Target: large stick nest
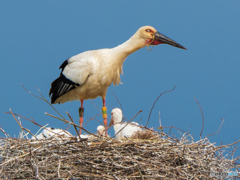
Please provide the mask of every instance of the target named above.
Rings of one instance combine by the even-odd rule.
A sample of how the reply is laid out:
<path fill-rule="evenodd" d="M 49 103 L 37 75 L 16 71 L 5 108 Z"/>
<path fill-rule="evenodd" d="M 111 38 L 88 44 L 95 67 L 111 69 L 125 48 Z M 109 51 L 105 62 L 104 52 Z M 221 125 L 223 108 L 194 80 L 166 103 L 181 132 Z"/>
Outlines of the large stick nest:
<path fill-rule="evenodd" d="M 28 134 L 33 134 L 27 129 L 23 127 L 21 122 L 20 117 L 25 119 L 43 128 L 45 128 L 33 120 L 24 117 L 10 112 L 21 128 L 20 138 L 11 138 L 1 127 L 0 130 L 5 134 L 5 138 L 0 138 L 0 179 L 55 179 L 59 178 L 80 179 L 183 179 L 225 179 L 228 172 L 237 172 L 229 178 L 240 179 L 240 167 L 238 161 L 240 157 L 233 158 L 237 147 L 234 147 L 240 140 L 228 145 L 217 146 L 209 141 L 208 136 L 201 139 L 202 130 L 200 136 L 200 140 L 194 141 L 192 136 L 189 133 L 185 132 L 178 138 L 171 133 L 164 133 L 165 128 L 160 125 L 160 132 L 147 128 L 151 113 L 155 103 L 164 93 L 173 91 L 175 87 L 170 91 L 166 91 L 160 94 L 152 106 L 146 126 L 142 127 L 143 131 L 137 133 L 130 138 L 115 139 L 108 137 L 96 137 L 78 141 L 76 137 L 62 139 L 58 140 L 54 139 L 34 140 L 28 138 Z M 79 126 L 74 123 L 70 115 L 67 113 L 71 121 L 66 120 L 40 93 L 41 97 L 34 95 L 24 87 L 29 93 L 41 100 L 46 102 L 59 114 L 60 118 L 46 113 L 46 114 L 75 127 L 77 135 Z M 82 128 L 86 133 L 93 134 Z"/>
<path fill-rule="evenodd" d="M 226 148 L 228 146 L 222 146 L 218 147 L 209 142 L 209 138 L 204 138 L 194 143 L 192 136 L 184 134 L 180 139 L 174 139 L 161 133 L 151 130 L 146 130 L 136 134 L 131 138 L 116 139 L 106 138 L 96 138 L 89 140 L 78 142 L 73 139 L 67 139 L 59 141 L 51 139 L 41 140 L 37 140 L 17 138 L 2 138 L 0 141 L 0 179 L 36 179 L 76 178 L 83 179 L 213 179 L 217 177 L 210 176 L 210 172 L 230 172 L 234 168 L 238 168 L 237 159 L 231 159 L 224 156 L 222 148 Z"/>

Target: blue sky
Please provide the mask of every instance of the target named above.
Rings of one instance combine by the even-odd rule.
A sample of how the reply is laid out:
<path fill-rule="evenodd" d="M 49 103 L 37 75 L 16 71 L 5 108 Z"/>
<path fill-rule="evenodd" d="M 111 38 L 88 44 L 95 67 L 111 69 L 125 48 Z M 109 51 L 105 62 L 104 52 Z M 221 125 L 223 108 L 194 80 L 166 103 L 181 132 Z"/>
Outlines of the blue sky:
<path fill-rule="evenodd" d="M 32 118 L 41 125 L 48 125 L 57 128 L 66 128 L 67 125 L 53 118 L 46 116 L 44 112 L 57 115 L 48 104 L 30 95 L 22 88 L 21 83 L 34 94 L 38 95 L 37 86 L 45 97 L 49 100 L 48 94 L 51 82 L 60 74 L 59 67 L 64 60 L 79 53 L 89 50 L 114 47 L 124 42 L 134 34 L 140 26 L 151 25 L 160 32 L 186 47 L 187 51 L 166 45 L 160 45 L 153 48 L 151 52 L 144 48 L 130 55 L 124 63 L 123 70 L 124 74 L 121 79 L 124 85 L 110 87 L 115 93 L 123 108 L 123 114 L 129 120 L 140 110 L 144 110 L 134 121 L 143 120 L 139 123 L 145 125 L 152 105 L 160 93 L 171 89 L 176 85 L 175 90 L 162 96 L 156 104 L 152 113 L 149 126 L 156 129 L 159 125 L 158 116 L 160 110 L 163 126 L 174 126 L 192 133 L 195 140 L 199 139 L 202 126 L 202 117 L 199 107 L 194 98 L 198 100 L 204 113 L 205 123 L 202 137 L 217 131 L 221 123 L 221 118 L 226 119 L 219 133 L 209 138 L 218 145 L 232 143 L 240 138 L 239 128 L 240 124 L 240 97 L 239 92 L 240 86 L 239 77 L 240 57 L 239 53 L 240 41 L 240 25 L 239 21 L 240 13 L 240 1 L 229 1 L 218 0 L 208 1 L 173 0 L 165 1 L 78 1 L 74 0 L 70 1 L 55 0 L 49 1 L 25 1 L 10 0 L 1 2 L 0 11 L 0 49 L 1 69 L 0 124 L 4 130 L 12 136 L 17 135 L 20 129 L 11 115 L 5 114 L 11 108 L 13 112 L 26 117 Z M 81 103 L 77 101 L 53 106 L 67 119 L 66 110 L 70 113 L 76 123 L 78 123 L 78 109 Z M 84 122 L 98 114 L 102 106 L 101 98 L 84 102 L 85 111 Z M 109 88 L 106 100 L 109 118 L 111 109 L 120 106 Z M 22 125 L 35 133 L 40 128 L 22 119 Z M 91 121 L 85 127 L 88 131 L 95 132 L 99 122 Z M 101 115 L 94 118 L 102 122 Z M 74 129 L 70 128 L 71 133 L 75 134 Z M 113 128 L 108 132 L 113 135 Z M 240 155 L 239 150 L 236 155 Z"/>

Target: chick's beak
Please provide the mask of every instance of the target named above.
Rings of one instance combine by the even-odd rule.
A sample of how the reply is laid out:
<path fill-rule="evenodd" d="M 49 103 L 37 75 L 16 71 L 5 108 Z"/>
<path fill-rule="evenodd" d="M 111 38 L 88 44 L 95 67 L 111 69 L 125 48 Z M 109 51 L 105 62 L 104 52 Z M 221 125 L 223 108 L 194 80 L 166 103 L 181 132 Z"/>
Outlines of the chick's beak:
<path fill-rule="evenodd" d="M 114 124 L 114 121 L 112 117 L 111 120 L 109 124 L 109 128 L 110 127 Z"/>
<path fill-rule="evenodd" d="M 164 44 L 168 44 L 172 46 L 187 50 L 185 47 L 176 42 L 164 35 L 158 32 L 157 32 L 155 33 L 154 34 L 154 38 L 152 44 L 153 45 Z"/>

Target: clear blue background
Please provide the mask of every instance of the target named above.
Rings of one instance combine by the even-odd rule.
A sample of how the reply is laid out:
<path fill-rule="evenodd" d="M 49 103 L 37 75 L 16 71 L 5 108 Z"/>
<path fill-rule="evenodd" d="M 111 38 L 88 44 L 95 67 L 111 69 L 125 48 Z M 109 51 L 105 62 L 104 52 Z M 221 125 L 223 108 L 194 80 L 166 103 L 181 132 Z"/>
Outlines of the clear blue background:
<path fill-rule="evenodd" d="M 217 131 L 221 123 L 221 118 L 226 119 L 219 133 L 210 137 L 211 142 L 216 142 L 216 145 L 232 143 L 240 138 L 239 128 L 240 124 L 240 97 L 239 93 L 240 87 L 239 77 L 240 57 L 240 2 L 236 0 L 228 1 L 219 0 L 207 1 L 176 0 L 162 1 L 141 0 L 135 1 L 96 1 L 79 1 L 73 0 L 69 1 L 57 0 L 45 1 L 10 0 L 1 2 L 0 11 L 0 54 L 1 66 L 0 125 L 11 136 L 18 136 L 20 128 L 11 115 L 5 114 L 11 108 L 13 112 L 28 118 L 32 118 L 41 125 L 48 125 L 57 128 L 65 128 L 69 126 L 60 121 L 45 115 L 44 112 L 57 115 L 48 104 L 28 94 L 19 83 L 21 83 L 34 94 L 39 95 L 36 86 L 40 89 L 43 95 L 49 100 L 48 94 L 51 82 L 58 77 L 60 72 L 59 67 L 63 61 L 72 56 L 87 50 L 115 47 L 130 38 L 140 26 L 151 25 L 160 32 L 186 47 L 187 51 L 166 45 L 160 45 L 153 48 L 151 52 L 144 48 L 130 55 L 124 63 L 123 69 L 124 73 L 121 79 L 123 85 L 110 87 L 115 93 L 123 108 L 123 114 L 129 120 L 140 110 L 144 110 L 134 121 L 143 120 L 139 123 L 145 125 L 152 105 L 160 93 L 171 89 L 176 85 L 175 90 L 162 96 L 156 104 L 150 120 L 149 127 L 159 128 L 159 119 L 158 115 L 160 110 L 163 126 L 174 126 L 189 132 L 193 135 L 195 140 L 199 140 L 199 136 L 202 126 L 202 117 L 199 107 L 194 98 L 198 100 L 204 113 L 205 123 L 202 137 Z M 100 113 L 102 102 L 101 97 L 94 100 L 88 100 L 84 102 L 85 112 L 85 123 L 90 118 Z M 54 106 L 63 116 L 67 118 L 66 111 L 70 113 L 76 123 L 78 123 L 78 109 L 81 103 L 76 101 Z M 120 106 L 109 88 L 107 96 L 108 117 L 113 108 Z M 21 118 L 23 126 L 36 133 L 39 127 Z M 84 127 L 91 132 L 95 132 L 99 122 L 92 120 Z M 100 114 L 94 118 L 102 123 L 102 118 Z M 70 128 L 71 133 L 76 134 L 73 128 Z M 114 135 L 113 128 L 108 133 Z M 240 155 L 239 150 L 236 155 Z"/>

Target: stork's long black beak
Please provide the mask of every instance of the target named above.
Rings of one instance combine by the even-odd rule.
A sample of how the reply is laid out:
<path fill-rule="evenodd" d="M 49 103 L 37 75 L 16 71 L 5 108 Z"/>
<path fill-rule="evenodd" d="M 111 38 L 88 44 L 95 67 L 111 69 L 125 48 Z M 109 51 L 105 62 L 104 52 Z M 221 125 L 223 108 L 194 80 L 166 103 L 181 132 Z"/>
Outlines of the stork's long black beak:
<path fill-rule="evenodd" d="M 187 50 L 185 47 L 176 42 L 162 34 L 158 32 L 157 32 L 153 35 L 155 35 L 155 38 L 153 38 L 159 42 L 159 43 L 168 44 L 172 46 Z"/>

